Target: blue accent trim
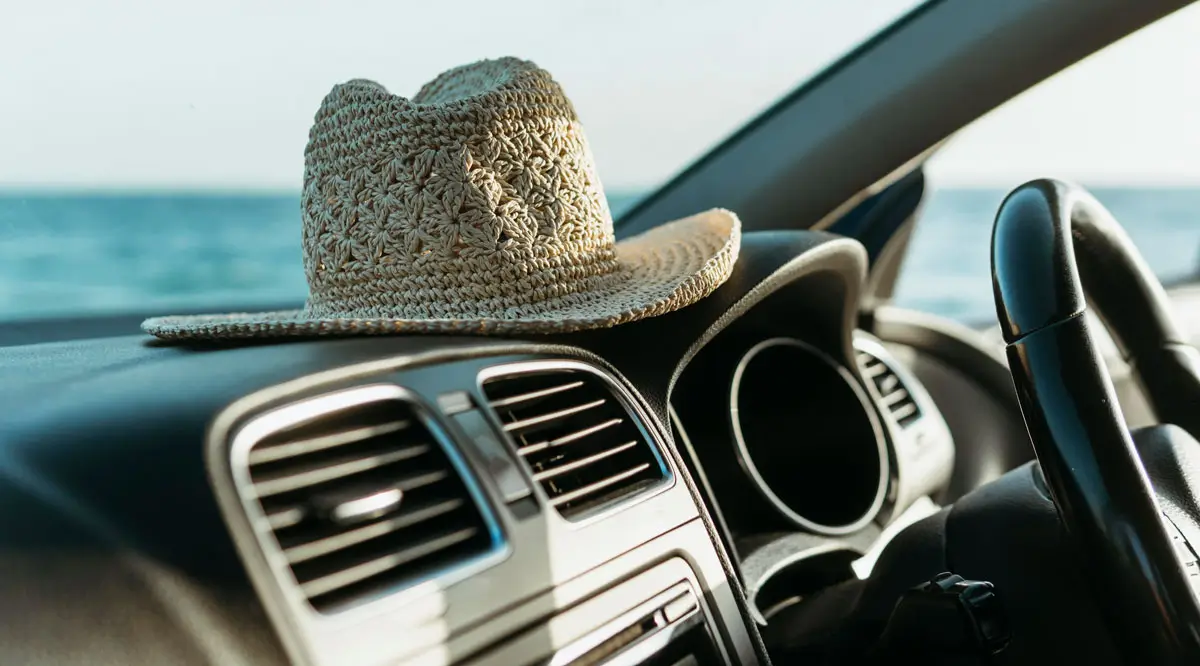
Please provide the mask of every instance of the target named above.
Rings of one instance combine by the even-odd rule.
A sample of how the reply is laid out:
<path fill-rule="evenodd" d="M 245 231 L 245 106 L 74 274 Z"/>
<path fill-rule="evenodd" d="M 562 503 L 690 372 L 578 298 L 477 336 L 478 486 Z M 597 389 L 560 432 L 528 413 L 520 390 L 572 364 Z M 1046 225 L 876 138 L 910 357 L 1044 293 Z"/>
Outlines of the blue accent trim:
<path fill-rule="evenodd" d="M 487 527 L 491 543 L 490 551 L 478 557 L 488 557 L 504 551 L 507 547 L 507 540 L 494 509 L 482 489 L 470 466 L 465 459 L 447 430 L 437 419 L 433 410 L 428 406 L 416 400 L 409 392 L 411 397 L 405 401 L 411 406 L 421 422 L 444 452 L 473 500 L 482 520 Z"/>

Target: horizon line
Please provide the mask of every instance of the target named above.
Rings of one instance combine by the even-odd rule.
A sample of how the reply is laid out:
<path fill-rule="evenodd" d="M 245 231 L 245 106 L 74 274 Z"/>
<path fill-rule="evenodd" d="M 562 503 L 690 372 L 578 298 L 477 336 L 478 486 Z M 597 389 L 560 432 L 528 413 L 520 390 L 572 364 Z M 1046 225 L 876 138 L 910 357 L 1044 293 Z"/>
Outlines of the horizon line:
<path fill-rule="evenodd" d="M 245 196 L 299 196 L 302 188 L 276 185 L 236 185 L 215 183 L 143 184 L 123 183 L 103 184 L 47 183 L 0 183 L 0 196 L 11 195 L 33 196 L 60 195 L 136 196 L 238 195 Z M 1083 186 L 1094 189 L 1200 189 L 1200 180 L 1163 180 L 1159 181 L 1137 180 L 1084 179 L 1080 181 Z M 968 191 L 972 190 L 987 191 L 1012 189 L 1029 179 L 1016 178 L 999 181 L 985 181 L 965 180 L 956 182 L 933 179 L 926 192 L 945 190 Z M 614 186 L 606 188 L 608 197 L 642 196 L 652 192 L 658 187 L 652 186 Z"/>

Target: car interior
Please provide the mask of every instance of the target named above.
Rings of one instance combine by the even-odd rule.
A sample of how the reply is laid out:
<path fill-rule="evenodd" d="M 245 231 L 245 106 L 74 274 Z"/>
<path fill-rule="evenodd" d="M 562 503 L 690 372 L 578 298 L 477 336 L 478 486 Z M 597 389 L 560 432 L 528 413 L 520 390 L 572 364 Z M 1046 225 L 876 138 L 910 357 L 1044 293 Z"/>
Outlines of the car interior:
<path fill-rule="evenodd" d="M 955 132 L 1054 73 L 1191 3 L 1186 0 L 1010 0 L 936 0 L 923 4 L 783 99 L 621 217 L 618 238 L 710 206 L 735 210 L 744 224 L 740 254 L 727 281 L 698 303 L 666 314 L 598 330 L 532 335 L 439 334 L 200 342 L 156 340 L 136 328 L 146 313 L 0 324 L 0 662 L 15 664 L 509 664 L 582 665 L 1195 663 L 1200 657 L 1199 583 L 1200 355 L 1195 350 L 1200 290 L 1162 286 L 1115 219 L 1082 187 L 1053 178 L 1016 184 L 995 214 L 990 269 L 1000 326 L 981 330 L 888 303 L 928 191 L 923 163 Z"/>

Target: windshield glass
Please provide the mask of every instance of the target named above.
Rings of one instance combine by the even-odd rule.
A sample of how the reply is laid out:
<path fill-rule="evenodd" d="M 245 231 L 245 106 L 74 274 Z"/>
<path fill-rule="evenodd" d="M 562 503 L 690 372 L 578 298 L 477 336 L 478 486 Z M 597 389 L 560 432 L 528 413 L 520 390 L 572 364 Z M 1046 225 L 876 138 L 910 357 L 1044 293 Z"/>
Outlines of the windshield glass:
<path fill-rule="evenodd" d="M 555 75 L 578 109 L 615 214 L 677 171 L 793 87 L 917 4 L 916 0 L 840 3 L 809 0 L 722 2 L 675 0 L 592 3 L 532 2 L 334 2 L 248 3 L 237 0 L 184 3 L 149 0 L 114 3 L 52 0 L 9 7 L 0 28 L 0 87 L 9 95 L 0 116 L 0 319 L 297 304 L 307 293 L 300 260 L 299 196 L 305 143 L 315 110 L 333 84 L 368 77 L 407 97 L 445 69 L 484 58 L 512 55 L 532 60 Z"/>
<path fill-rule="evenodd" d="M 1164 18 L 1047 79 L 963 129 L 926 163 L 927 197 L 895 292 L 897 304 L 954 318 L 971 325 L 994 325 L 997 318 L 990 273 L 990 238 L 995 214 L 1008 191 L 1025 181 L 1049 176 L 1074 181 L 1088 188 L 1124 228 L 1160 281 L 1170 287 L 1200 283 L 1200 86 L 1194 85 L 1196 65 L 1200 60 L 1200 2 Z"/>

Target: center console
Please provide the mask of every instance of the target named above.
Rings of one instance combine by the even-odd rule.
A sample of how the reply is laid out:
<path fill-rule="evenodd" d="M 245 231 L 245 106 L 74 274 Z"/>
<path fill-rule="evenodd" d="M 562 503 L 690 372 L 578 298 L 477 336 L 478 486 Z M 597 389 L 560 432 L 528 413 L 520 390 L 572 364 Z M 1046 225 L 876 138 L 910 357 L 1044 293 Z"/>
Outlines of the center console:
<path fill-rule="evenodd" d="M 661 664 L 668 665 L 758 664 L 746 617 L 696 493 L 659 421 L 629 384 L 595 360 L 557 355 L 479 353 L 435 360 L 404 358 L 343 368 L 260 391 L 234 403 L 216 419 L 209 435 L 208 467 L 225 519 L 251 579 L 292 661 L 303 664 Z"/>

